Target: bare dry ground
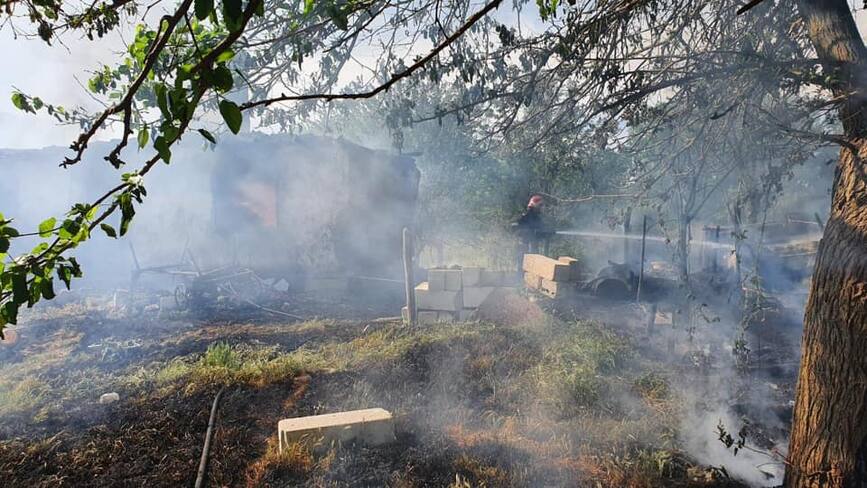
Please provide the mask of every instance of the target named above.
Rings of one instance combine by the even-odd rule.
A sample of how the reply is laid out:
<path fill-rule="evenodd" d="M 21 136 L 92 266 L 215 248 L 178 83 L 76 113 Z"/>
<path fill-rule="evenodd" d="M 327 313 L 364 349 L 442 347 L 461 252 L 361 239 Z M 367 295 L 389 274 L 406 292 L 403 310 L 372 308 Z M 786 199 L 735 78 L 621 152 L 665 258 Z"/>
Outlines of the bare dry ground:
<path fill-rule="evenodd" d="M 226 385 L 210 459 L 210 486 L 396 486 L 587 486 L 591 487 L 742 486 L 722 469 L 700 465 L 685 451 L 680 419 L 685 405 L 679 379 L 695 370 L 690 364 L 674 370 L 659 349 L 632 329 L 556 317 L 537 308 L 508 323 L 474 322 L 409 329 L 390 321 L 315 320 L 293 323 L 260 318 L 254 322 L 145 317 L 120 319 L 101 309 L 72 304 L 38 313 L 17 329 L 20 341 L 13 347 L 0 348 L 0 478 L 5 486 L 192 486 L 211 404 L 217 389 Z M 276 423 L 282 418 L 381 406 L 397 416 L 397 442 L 385 447 L 293 445 L 281 454 L 276 450 Z M 100 394 L 117 391 L 120 401 L 100 406 Z"/>

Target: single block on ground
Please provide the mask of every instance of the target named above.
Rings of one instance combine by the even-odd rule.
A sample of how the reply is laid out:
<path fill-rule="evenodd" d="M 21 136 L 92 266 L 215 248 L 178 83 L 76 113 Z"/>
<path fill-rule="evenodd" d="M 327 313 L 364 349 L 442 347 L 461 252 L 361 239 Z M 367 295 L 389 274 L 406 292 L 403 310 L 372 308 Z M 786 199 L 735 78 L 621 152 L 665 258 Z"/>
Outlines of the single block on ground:
<path fill-rule="evenodd" d="M 283 447 L 295 442 L 308 440 L 316 443 L 322 440 L 326 442 L 335 441 L 345 443 L 352 441 L 357 441 L 370 445 L 380 445 L 392 442 L 395 438 L 392 414 L 381 408 L 368 409 L 280 420 L 278 426 L 279 447 L 282 452 Z"/>

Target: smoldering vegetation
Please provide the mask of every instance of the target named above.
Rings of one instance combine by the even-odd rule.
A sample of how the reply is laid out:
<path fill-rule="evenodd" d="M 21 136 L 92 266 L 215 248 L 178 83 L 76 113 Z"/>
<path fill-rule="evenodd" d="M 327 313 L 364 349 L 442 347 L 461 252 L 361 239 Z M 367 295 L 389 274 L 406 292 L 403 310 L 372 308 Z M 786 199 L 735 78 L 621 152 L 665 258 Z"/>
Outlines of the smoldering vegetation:
<path fill-rule="evenodd" d="M 425 268 L 442 264 L 513 269 L 517 242 L 506 223 L 522 206 L 526 189 L 540 185 L 533 172 L 513 172 L 507 186 L 513 193 L 497 193 L 504 156 L 461 154 L 457 143 L 448 155 L 426 145 L 418 133 L 420 151 L 371 150 L 327 137 L 246 136 L 241 141 L 212 148 L 189 145 L 163 179 L 155 173 L 151 198 L 125 241 L 97 240 L 79 253 L 87 274 L 79 287 L 24 314 L 11 343 L 0 348 L 0 473 L 15 486 L 178 486 L 192 483 L 212 398 L 226 385 L 208 473 L 213 486 L 774 486 L 781 478 L 797 363 L 801 315 L 810 266 L 810 247 L 819 228 L 804 205 L 777 201 L 737 239 L 721 211 L 725 195 L 714 196 L 682 249 L 662 212 L 597 201 L 578 207 L 552 202 L 546 213 L 555 228 L 546 253 L 579 257 L 584 282 L 605 275 L 621 280 L 629 296 L 605 296 L 588 289 L 566 300 L 552 300 L 517 289 L 467 322 L 408 327 L 401 324 L 400 230 L 409 223 L 417 232 L 416 276 L 423 281 Z M 384 407 L 396 416 L 397 442 L 383 447 L 293 444 L 280 453 L 274 432 L 279 419 L 371 407 Z M 37 194 L 57 205 L 85 197 L 99 177 L 60 182 L 23 178 L 4 204 L 27 226 L 38 226 L 38 212 L 28 212 L 27 202 Z M 53 154 L 50 149 L 38 157 L 12 152 L 11 160 L 27 164 Z M 643 299 L 634 298 L 644 242 Z M 286 189 L 279 174 L 288 169 L 299 184 Z M 787 186 L 822 176 L 793 174 Z M 444 157 L 475 163 L 442 168 Z M 100 404 L 103 393 L 118 393 L 119 401 Z M 678 265 L 686 263 L 689 288 L 683 285 Z M 804 240 L 807 250 L 788 250 Z"/>
<path fill-rule="evenodd" d="M 621 154 L 606 142 L 585 145 L 586 133 L 527 149 L 535 128 L 505 135 L 478 133 L 452 118 L 417 127 L 387 124 L 395 106 L 375 101 L 308 113 L 298 122 L 308 135 L 249 133 L 221 139 L 216 147 L 186 138 L 174 151 L 172 166 L 148 174 L 149 195 L 125 239 L 95 238 L 74 251 L 86 273 L 73 289 L 26 312 L 0 349 L 0 475 L 11 486 L 186 486 L 193 482 L 211 400 L 226 386 L 210 458 L 211 486 L 581 486 L 598 487 L 775 486 L 781 482 L 797 370 L 801 320 L 817 239 L 828 213 L 827 194 L 833 172 L 827 148 L 813 148 L 783 165 L 781 156 L 761 152 L 736 158 L 718 150 L 708 166 L 686 157 L 656 174 L 646 168 L 677 149 L 678 140 L 656 143 L 663 155 Z M 587 285 L 572 297 L 554 300 L 518 288 L 467 321 L 406 327 L 398 317 L 404 300 L 400 234 L 408 226 L 415 237 L 415 282 L 434 266 L 479 266 L 512 271 L 520 243 L 508 223 L 521 213 L 533 193 L 544 193 L 550 234 L 544 254 L 579 258 L 582 286 L 606 278 L 616 284 L 612 294 Z M 67 173 L 53 170 L 63 150 L 0 151 L 0 161 L 14 178 L 0 179 L 0 208 L 23 229 L 36 229 L 47 215 L 61 216 L 70 203 L 89 200 L 118 177 L 97 158 L 113 145 L 93 144 L 93 157 Z M 381 406 L 395 414 L 397 439 L 387 446 L 293 444 L 280 453 L 275 434 L 279 419 Z M 731 136 L 723 143 L 709 135 L 695 138 L 700 146 L 732 148 L 747 140 L 745 128 L 716 127 L 706 132 Z M 653 177 L 661 189 L 637 197 L 635 191 Z M 392 101 L 419 95 L 396 90 Z M 99 402 L 104 393 L 117 393 L 117 401 Z"/>

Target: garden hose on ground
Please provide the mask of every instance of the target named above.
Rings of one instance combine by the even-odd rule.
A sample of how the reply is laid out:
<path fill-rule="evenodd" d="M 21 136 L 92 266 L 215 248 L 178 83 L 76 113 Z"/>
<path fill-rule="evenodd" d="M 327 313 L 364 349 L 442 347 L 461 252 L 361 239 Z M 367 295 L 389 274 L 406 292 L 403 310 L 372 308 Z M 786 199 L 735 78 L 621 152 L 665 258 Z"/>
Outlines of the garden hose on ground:
<path fill-rule="evenodd" d="M 202 488 L 205 483 L 210 446 L 213 434 L 213 431 L 220 402 L 223 393 L 226 387 L 224 385 L 217 393 L 214 399 L 211 410 L 199 465 L 195 484 L 195 488 Z"/>

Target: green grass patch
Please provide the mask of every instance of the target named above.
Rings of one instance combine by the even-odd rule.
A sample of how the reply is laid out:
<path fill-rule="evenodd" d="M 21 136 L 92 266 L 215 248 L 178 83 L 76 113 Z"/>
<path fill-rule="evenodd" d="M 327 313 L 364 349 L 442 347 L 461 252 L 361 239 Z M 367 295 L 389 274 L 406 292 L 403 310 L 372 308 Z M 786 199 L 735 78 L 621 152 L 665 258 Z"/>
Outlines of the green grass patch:
<path fill-rule="evenodd" d="M 259 347 L 221 343 L 213 344 L 202 354 L 173 359 L 149 374 L 158 387 L 169 388 L 179 383 L 184 383 L 188 392 L 196 391 L 203 387 L 215 384 L 246 384 L 262 386 L 286 380 L 304 372 L 331 372 L 352 370 L 370 365 L 399 359 L 412 348 L 432 343 L 477 335 L 494 327 L 481 324 L 454 324 L 425 329 L 407 328 L 398 326 L 379 329 L 345 342 L 332 342 L 313 347 L 303 347 L 288 353 L 281 353 L 276 346 Z M 141 384 L 148 375 L 140 372 L 127 378 L 133 384 Z"/>
<path fill-rule="evenodd" d="M 627 340 L 592 322 L 579 322 L 573 327 L 566 328 L 552 337 L 545 348 L 541 362 L 529 371 L 530 390 L 534 392 L 534 397 L 560 415 L 567 417 L 575 415 L 584 410 L 598 407 L 609 389 L 613 376 L 621 370 L 634 353 L 633 349 Z"/>

